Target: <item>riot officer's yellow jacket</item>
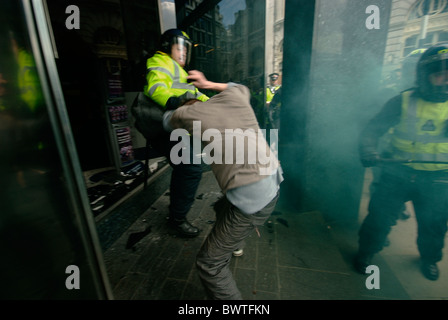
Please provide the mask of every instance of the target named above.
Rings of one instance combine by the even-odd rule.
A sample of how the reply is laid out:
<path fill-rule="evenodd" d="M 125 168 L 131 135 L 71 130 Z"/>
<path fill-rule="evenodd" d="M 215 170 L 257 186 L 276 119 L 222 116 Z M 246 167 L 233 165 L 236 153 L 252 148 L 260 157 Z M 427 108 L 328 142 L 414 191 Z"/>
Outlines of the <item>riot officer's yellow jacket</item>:
<path fill-rule="evenodd" d="M 144 88 L 144 93 L 154 101 L 164 108 L 169 98 L 175 96 L 180 96 L 188 91 L 194 94 L 198 100 L 205 101 L 209 99 L 206 95 L 202 94 L 197 88 L 187 82 L 187 72 L 174 60 L 167 54 L 159 51 L 147 60 L 147 84 Z"/>
<path fill-rule="evenodd" d="M 412 91 L 402 92 L 402 104 L 401 117 L 399 123 L 395 126 L 391 142 L 393 149 L 393 158 L 400 160 L 404 160 L 444 162 L 448 162 L 448 101 L 441 103 L 428 102 L 412 94 Z M 448 170 L 448 164 L 418 163 L 411 163 L 407 165 L 417 170 L 433 171 L 440 170 Z"/>

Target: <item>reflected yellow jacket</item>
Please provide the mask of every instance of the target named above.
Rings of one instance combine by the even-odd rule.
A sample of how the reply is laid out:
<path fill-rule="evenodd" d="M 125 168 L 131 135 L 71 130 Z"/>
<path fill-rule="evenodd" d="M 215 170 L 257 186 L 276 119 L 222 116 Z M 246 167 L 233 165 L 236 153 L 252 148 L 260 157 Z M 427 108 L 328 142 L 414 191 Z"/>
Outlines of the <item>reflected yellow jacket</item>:
<path fill-rule="evenodd" d="M 437 162 L 448 162 L 448 101 L 441 103 L 435 103 L 426 101 L 413 95 L 411 90 L 402 94 L 402 109 L 400 123 L 396 126 L 392 137 L 393 157 L 398 160 L 436 161 Z M 444 164 L 416 163 L 406 165 L 417 170 L 433 171 L 440 170 L 448 170 L 448 165 Z"/>
<path fill-rule="evenodd" d="M 144 93 L 154 101 L 164 108 L 169 98 L 173 96 L 179 96 L 189 91 L 195 95 L 198 100 L 205 101 L 209 99 L 206 95 L 202 94 L 197 88 L 187 82 L 187 72 L 174 60 L 167 54 L 159 51 L 147 60 L 147 84 L 144 88 Z"/>
<path fill-rule="evenodd" d="M 22 99 L 26 104 L 31 112 L 35 112 L 38 108 L 43 106 L 44 102 L 44 98 L 42 92 L 41 86 L 33 56 L 25 50 L 22 49 L 19 51 L 18 58 L 19 73 L 18 78 L 18 86 L 20 90 Z"/>

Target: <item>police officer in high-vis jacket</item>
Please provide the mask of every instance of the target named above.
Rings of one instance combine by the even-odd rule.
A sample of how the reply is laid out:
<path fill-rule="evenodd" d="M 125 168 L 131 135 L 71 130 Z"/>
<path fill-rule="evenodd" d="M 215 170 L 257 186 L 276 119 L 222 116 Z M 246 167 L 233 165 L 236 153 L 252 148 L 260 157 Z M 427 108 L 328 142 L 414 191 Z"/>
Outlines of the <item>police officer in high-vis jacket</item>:
<path fill-rule="evenodd" d="M 171 108 L 176 108 L 178 105 L 178 100 L 189 94 L 189 99 L 195 98 L 202 101 L 208 100 L 207 96 L 203 94 L 191 84 L 187 82 L 187 73 L 183 68 L 188 65 L 191 57 L 192 43 L 189 37 L 185 32 L 178 29 L 171 29 L 164 32 L 161 38 L 160 50 L 147 60 L 147 84 L 144 89 L 145 94 L 162 107 Z"/>
<path fill-rule="evenodd" d="M 438 262 L 442 259 L 442 251 L 447 230 L 448 212 L 448 52 L 448 42 L 427 49 L 420 58 L 417 67 L 416 86 L 399 94 L 388 101 L 383 108 L 367 125 L 361 134 L 360 145 L 360 155 L 362 164 L 366 167 L 381 165 L 382 171 L 380 179 L 371 197 L 367 216 L 363 222 L 359 231 L 359 249 L 353 264 L 359 273 L 365 273 L 368 265 L 372 264 L 372 257 L 382 249 L 386 238 L 397 219 L 404 202 L 409 201 L 413 203 L 418 227 L 417 244 L 420 255 L 422 273 L 427 279 L 437 280 L 439 276 Z M 377 149 L 378 139 L 390 129 L 394 128 L 390 143 L 391 159 L 380 159 Z"/>
<path fill-rule="evenodd" d="M 186 101 L 194 98 L 203 101 L 209 100 L 207 96 L 203 94 L 192 84 L 188 83 L 187 79 L 188 73 L 183 69 L 189 62 L 191 56 L 192 42 L 186 33 L 177 29 L 169 29 L 162 34 L 160 48 L 152 57 L 147 60 L 147 84 L 144 88 L 144 93 L 165 110 L 174 109 L 180 106 Z M 201 232 L 187 221 L 186 216 L 192 205 L 202 174 L 202 168 L 200 164 L 195 164 L 191 158 L 189 163 L 174 164 L 170 161 L 173 168 L 170 187 L 170 209 L 169 225 L 183 236 L 192 237 L 196 236 Z M 180 142 L 171 140 L 168 132 L 162 132 L 157 137 L 153 137 L 150 142 L 151 146 L 163 154 L 169 159 L 171 148 Z M 190 149 L 191 157 L 195 156 Z"/>
<path fill-rule="evenodd" d="M 279 80 L 279 74 L 277 73 L 273 73 L 269 75 L 269 85 L 267 86 L 266 93 L 266 103 L 269 104 L 272 100 L 278 89 L 279 90 L 281 86 L 278 82 Z"/>

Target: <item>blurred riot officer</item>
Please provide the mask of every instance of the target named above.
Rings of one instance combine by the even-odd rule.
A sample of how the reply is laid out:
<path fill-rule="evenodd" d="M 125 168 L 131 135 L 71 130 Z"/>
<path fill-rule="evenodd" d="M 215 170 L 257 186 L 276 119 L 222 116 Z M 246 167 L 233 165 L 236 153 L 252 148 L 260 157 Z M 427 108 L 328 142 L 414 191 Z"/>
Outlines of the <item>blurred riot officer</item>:
<path fill-rule="evenodd" d="M 416 77 L 417 64 L 421 56 L 426 50 L 426 48 L 419 48 L 421 49 L 416 49 L 411 52 L 403 59 L 400 71 L 401 76 L 400 77 L 399 82 L 395 83 L 391 86 L 386 87 L 381 90 L 377 96 L 380 101 L 375 101 L 375 104 L 377 104 L 381 107 L 390 99 L 402 91 L 411 90 L 416 87 L 416 83 L 417 75 Z M 377 149 L 382 157 L 388 158 L 391 151 L 391 139 L 394 128 L 390 128 L 388 133 L 382 136 L 379 141 Z M 370 192 L 372 193 L 380 178 L 381 174 L 381 167 L 373 167 L 372 169 L 373 176 L 373 180 L 370 187 Z M 404 205 L 398 217 L 403 220 L 409 219 L 411 215 L 408 211 L 412 203 L 408 201 L 408 206 Z"/>
<path fill-rule="evenodd" d="M 437 280 L 439 276 L 437 264 L 442 258 L 442 251 L 447 230 L 448 212 L 448 134 L 448 43 L 443 43 L 427 49 L 420 58 L 416 69 L 417 73 L 416 87 L 401 93 L 389 100 L 382 109 L 367 125 L 361 135 L 359 152 L 362 164 L 366 167 L 381 165 L 382 173 L 379 181 L 371 197 L 368 214 L 363 222 L 359 231 L 359 249 L 355 259 L 355 267 L 359 273 L 365 273 L 366 267 L 370 265 L 374 255 L 382 250 L 386 238 L 396 221 L 403 203 L 411 199 L 413 203 L 418 226 L 417 244 L 421 260 L 421 270 L 424 276 L 431 280 Z M 380 159 L 377 147 L 379 138 L 393 127 L 390 144 L 391 155 L 389 160 Z"/>
<path fill-rule="evenodd" d="M 188 75 L 184 68 L 189 62 L 191 56 L 192 42 L 188 35 L 183 31 L 178 29 L 169 29 L 162 34 L 160 48 L 152 57 L 147 60 L 147 84 L 144 88 L 144 93 L 166 111 L 175 109 L 189 99 L 208 100 L 207 96 L 203 94 L 192 84 L 188 83 Z M 202 174 L 202 168 L 200 164 L 193 164 L 193 159 L 190 159 L 190 163 L 170 164 L 173 168 L 170 187 L 170 212 L 169 223 L 180 235 L 192 237 L 199 235 L 199 229 L 193 226 L 187 221 L 186 216 L 194 201 L 195 194 L 199 185 Z M 169 159 L 171 147 L 179 142 L 170 141 L 170 134 L 162 130 L 158 134 L 149 138 L 151 146 L 160 152 Z M 194 156 L 191 149 L 189 155 Z"/>

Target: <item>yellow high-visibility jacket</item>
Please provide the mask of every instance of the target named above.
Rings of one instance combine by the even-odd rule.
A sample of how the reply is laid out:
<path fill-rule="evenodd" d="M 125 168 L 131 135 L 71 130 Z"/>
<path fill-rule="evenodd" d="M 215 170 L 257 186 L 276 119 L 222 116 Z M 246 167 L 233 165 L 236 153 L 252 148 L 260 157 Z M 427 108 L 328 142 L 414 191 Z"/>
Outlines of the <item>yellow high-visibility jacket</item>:
<path fill-rule="evenodd" d="M 267 87 L 266 92 L 266 102 L 271 102 L 274 96 L 277 91 L 281 86 L 279 84 L 278 86 L 272 87 Z"/>
<path fill-rule="evenodd" d="M 38 76 L 36 67 L 34 59 L 32 55 L 28 52 L 26 50 L 20 49 L 18 56 L 19 73 L 18 76 L 18 86 L 20 90 L 20 95 L 22 99 L 26 104 L 29 109 L 29 111 L 34 112 L 40 107 L 44 106 L 44 98 L 42 92 L 41 84 Z"/>
<path fill-rule="evenodd" d="M 161 106 L 164 107 L 171 96 L 179 96 L 189 91 L 195 95 L 197 100 L 205 101 L 209 99 L 206 95 L 202 94 L 198 89 L 191 84 L 187 82 L 187 72 L 174 60 L 167 54 L 159 51 L 147 60 L 147 84 L 144 88 L 144 93 L 154 101 Z"/>
<path fill-rule="evenodd" d="M 428 102 L 412 95 L 412 91 L 407 91 L 402 94 L 402 107 L 401 118 L 393 133 L 391 142 L 393 149 L 393 158 L 400 160 L 409 160 L 432 161 L 448 162 L 448 101 L 441 103 Z M 412 163 L 407 165 L 417 170 L 435 171 L 440 170 L 448 170 L 448 164 Z"/>

